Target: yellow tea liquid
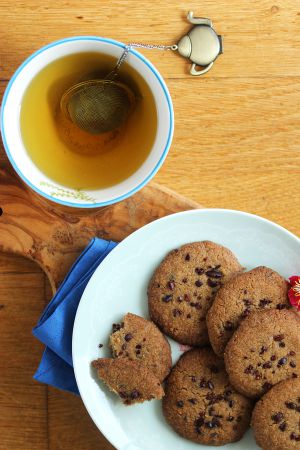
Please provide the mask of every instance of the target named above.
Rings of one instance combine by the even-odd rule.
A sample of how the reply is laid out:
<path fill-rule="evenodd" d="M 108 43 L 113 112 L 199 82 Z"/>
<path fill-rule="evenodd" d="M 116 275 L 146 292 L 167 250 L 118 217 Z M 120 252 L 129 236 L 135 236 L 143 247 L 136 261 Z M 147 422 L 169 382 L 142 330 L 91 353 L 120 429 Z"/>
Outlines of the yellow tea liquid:
<path fill-rule="evenodd" d="M 21 135 L 28 154 L 37 167 L 50 178 L 63 185 L 76 189 L 96 189 L 109 187 L 122 181 L 132 175 L 142 164 L 149 154 L 155 139 L 157 126 L 157 114 L 155 101 L 149 87 L 144 79 L 131 67 L 125 62 L 121 67 L 119 73 L 119 80 L 129 86 L 136 96 L 136 103 L 133 111 L 126 122 L 119 131 L 98 135 L 93 135 L 79 129 L 68 119 L 63 115 L 60 109 L 60 101 L 63 94 L 70 86 L 85 80 L 105 77 L 115 66 L 116 58 L 111 56 L 93 52 L 71 54 L 49 64 L 37 74 L 28 87 L 22 100 L 20 115 Z"/>

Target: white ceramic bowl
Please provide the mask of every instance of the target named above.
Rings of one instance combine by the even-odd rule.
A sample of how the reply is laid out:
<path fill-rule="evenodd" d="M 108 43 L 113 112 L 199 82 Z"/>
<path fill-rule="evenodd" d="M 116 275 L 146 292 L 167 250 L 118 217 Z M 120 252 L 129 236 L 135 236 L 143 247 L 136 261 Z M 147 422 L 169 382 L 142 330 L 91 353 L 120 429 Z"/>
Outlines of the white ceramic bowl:
<path fill-rule="evenodd" d="M 91 51 L 113 55 L 116 59 L 120 56 L 125 45 L 119 42 L 109 39 L 91 36 L 79 36 L 54 42 L 42 48 L 28 58 L 18 69 L 10 81 L 4 94 L 1 110 L 1 133 L 5 149 L 9 159 L 18 174 L 28 186 L 44 197 L 58 203 L 73 207 L 88 208 L 99 207 L 118 202 L 132 195 L 144 186 L 157 172 L 167 155 L 173 135 L 174 119 L 171 97 L 164 81 L 154 66 L 143 56 L 131 48 L 127 61 L 147 82 L 155 99 L 158 118 L 156 137 L 151 152 L 140 168 L 132 175 L 124 181 L 106 189 L 92 190 L 73 190 L 53 181 L 37 168 L 28 155 L 22 140 L 20 129 L 20 107 L 25 90 L 35 75 L 49 63 L 68 54 Z"/>

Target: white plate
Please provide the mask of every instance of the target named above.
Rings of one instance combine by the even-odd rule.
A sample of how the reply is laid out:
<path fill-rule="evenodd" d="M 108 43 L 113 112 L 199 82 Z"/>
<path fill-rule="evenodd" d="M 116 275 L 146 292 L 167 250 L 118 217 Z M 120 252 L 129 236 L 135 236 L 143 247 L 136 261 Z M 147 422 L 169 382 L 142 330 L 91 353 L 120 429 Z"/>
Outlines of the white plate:
<path fill-rule="evenodd" d="M 212 448 L 190 442 L 177 435 L 165 422 L 161 409 L 161 402 L 153 401 L 138 405 L 126 407 L 97 380 L 90 366 L 91 361 L 98 357 L 110 356 L 107 344 L 112 324 L 120 321 L 124 314 L 131 312 L 147 318 L 148 314 L 146 289 L 150 278 L 155 268 L 166 254 L 172 249 L 189 242 L 205 240 L 211 240 L 227 247 L 233 251 L 241 263 L 248 270 L 259 265 L 266 265 L 276 270 L 285 277 L 300 273 L 300 240 L 285 229 L 260 217 L 237 211 L 205 209 L 185 212 L 171 215 L 151 223 L 135 232 L 118 245 L 100 265 L 91 279 L 82 297 L 75 320 L 73 335 L 73 358 L 75 374 L 82 399 L 91 417 L 99 429 L 118 450 L 199 450 Z M 246 450 L 258 450 L 250 430 L 239 443 L 226 445 L 225 449 Z M 177 359 L 180 353 L 179 346 L 171 340 L 173 361 Z M 97 348 L 99 343 L 105 344 L 102 349 Z"/>

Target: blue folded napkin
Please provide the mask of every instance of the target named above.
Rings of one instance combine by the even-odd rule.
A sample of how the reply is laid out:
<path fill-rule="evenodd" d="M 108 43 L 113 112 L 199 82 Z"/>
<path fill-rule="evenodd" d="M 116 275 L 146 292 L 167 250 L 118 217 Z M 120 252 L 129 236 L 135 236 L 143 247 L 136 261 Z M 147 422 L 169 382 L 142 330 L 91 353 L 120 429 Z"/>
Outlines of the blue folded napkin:
<path fill-rule="evenodd" d="M 33 330 L 33 335 L 46 345 L 46 347 L 39 366 L 34 376 L 36 380 L 79 395 L 74 373 L 72 359 L 72 336 L 74 320 L 79 303 L 84 290 L 87 284 L 97 267 L 117 244 L 115 242 L 94 238 L 78 258 L 70 270 L 65 279 L 52 299 L 44 311 L 37 325 Z"/>

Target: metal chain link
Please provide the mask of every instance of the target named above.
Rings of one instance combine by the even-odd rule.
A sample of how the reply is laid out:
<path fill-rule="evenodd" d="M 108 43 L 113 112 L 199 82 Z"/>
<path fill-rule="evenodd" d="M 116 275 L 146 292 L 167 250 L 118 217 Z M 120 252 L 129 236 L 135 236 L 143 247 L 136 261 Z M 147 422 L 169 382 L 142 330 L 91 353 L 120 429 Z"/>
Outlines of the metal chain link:
<path fill-rule="evenodd" d="M 126 59 L 128 55 L 131 48 L 145 48 L 150 49 L 167 50 L 171 50 L 176 51 L 178 48 L 176 44 L 172 45 L 162 45 L 150 44 L 138 43 L 134 42 L 126 45 L 123 52 L 116 65 L 114 69 L 114 73 L 118 71 L 121 65 Z"/>

